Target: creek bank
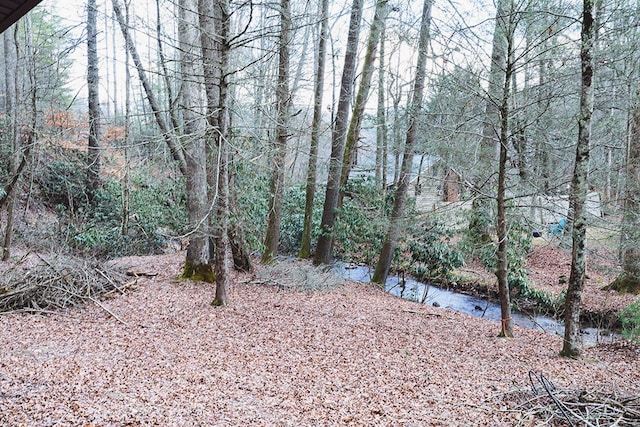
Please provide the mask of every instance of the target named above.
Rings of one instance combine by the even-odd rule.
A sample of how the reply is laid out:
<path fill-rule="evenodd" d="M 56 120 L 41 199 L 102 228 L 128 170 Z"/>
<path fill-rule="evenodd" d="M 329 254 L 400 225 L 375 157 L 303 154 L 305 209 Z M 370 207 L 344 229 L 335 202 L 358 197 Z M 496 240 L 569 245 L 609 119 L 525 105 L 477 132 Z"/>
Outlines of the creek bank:
<path fill-rule="evenodd" d="M 608 307 L 603 307 L 597 310 L 588 308 L 582 306 L 580 318 L 583 325 L 604 330 L 619 332 L 622 327 L 617 311 Z M 470 280 L 459 280 L 446 283 L 435 283 L 435 285 L 459 293 L 485 299 L 498 302 L 498 293 L 496 287 L 480 281 Z M 563 315 L 563 304 L 553 308 L 545 308 L 541 309 L 541 304 L 534 299 L 519 296 L 517 290 L 511 296 L 511 301 L 513 305 L 519 312 L 540 314 L 558 319 L 561 319 Z"/>
<path fill-rule="evenodd" d="M 384 290 L 393 295 L 420 303 L 453 310 L 474 316 L 500 322 L 501 316 L 500 307 L 497 301 L 497 294 L 487 286 L 473 286 L 467 283 L 460 287 L 457 282 L 448 288 L 441 287 L 433 284 L 426 284 L 407 275 L 388 275 Z M 564 335 L 564 323 L 554 317 L 529 311 L 514 310 L 512 317 L 516 325 L 530 329 L 534 329 L 557 335 Z M 585 345 L 612 342 L 620 336 L 612 332 L 610 328 L 597 323 L 583 322 L 588 327 L 583 327 L 583 341 Z M 371 267 L 344 263 L 336 263 L 336 269 L 339 275 L 347 280 L 369 283 L 373 272 Z"/>

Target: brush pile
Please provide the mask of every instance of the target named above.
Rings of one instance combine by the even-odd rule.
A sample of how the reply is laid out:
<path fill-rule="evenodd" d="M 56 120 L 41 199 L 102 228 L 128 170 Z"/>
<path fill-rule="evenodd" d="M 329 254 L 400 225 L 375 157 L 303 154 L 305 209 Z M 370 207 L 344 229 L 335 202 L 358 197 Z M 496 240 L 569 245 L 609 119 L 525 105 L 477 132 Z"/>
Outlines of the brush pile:
<path fill-rule="evenodd" d="M 48 257 L 30 254 L 5 270 L 0 277 L 0 312 L 19 310 L 32 311 L 41 311 L 59 309 L 74 306 L 106 296 L 115 292 L 121 292 L 135 284 L 135 280 L 127 282 L 127 278 L 124 272 L 112 267 L 102 265 L 97 261 L 58 255 Z"/>
<path fill-rule="evenodd" d="M 503 396 L 503 401 L 510 408 L 519 412 L 519 422 L 513 425 L 524 426 L 535 425 L 542 426 L 640 426 L 640 395 L 625 395 L 621 393 L 590 390 L 558 390 L 551 381 L 543 375 L 531 372 L 530 376 L 532 388 L 530 391 L 516 391 Z"/>

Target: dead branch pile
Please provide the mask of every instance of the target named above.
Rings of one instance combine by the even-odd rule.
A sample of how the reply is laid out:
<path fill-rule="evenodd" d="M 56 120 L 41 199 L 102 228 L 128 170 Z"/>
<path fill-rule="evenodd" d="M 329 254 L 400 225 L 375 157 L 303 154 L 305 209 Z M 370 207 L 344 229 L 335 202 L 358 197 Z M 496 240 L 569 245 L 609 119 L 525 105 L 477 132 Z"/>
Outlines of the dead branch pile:
<path fill-rule="evenodd" d="M 321 291 L 331 289 L 343 285 L 345 281 L 338 274 L 331 269 L 323 266 L 315 267 L 307 263 L 296 260 L 283 260 L 269 266 L 264 266 L 256 271 L 256 279 L 252 283 L 264 285 L 275 286 L 281 289 L 297 291 Z"/>
<path fill-rule="evenodd" d="M 640 426 L 640 395 L 626 396 L 619 393 L 589 390 L 560 390 L 544 375 L 531 372 L 530 377 L 532 386 L 531 390 L 521 390 L 508 393 L 501 397 L 503 403 L 512 411 L 518 412 L 519 422 L 513 425 L 520 426 L 529 426 L 534 424 L 540 426 L 624 426 Z"/>
<path fill-rule="evenodd" d="M 34 311 L 64 308 L 77 305 L 117 291 L 121 292 L 135 282 L 126 283 L 126 275 L 113 267 L 101 265 L 96 261 L 89 261 L 60 255 L 47 258 L 38 255 L 37 263 L 24 262 L 25 258 L 6 270 L 0 279 L 0 312 L 24 309 Z"/>

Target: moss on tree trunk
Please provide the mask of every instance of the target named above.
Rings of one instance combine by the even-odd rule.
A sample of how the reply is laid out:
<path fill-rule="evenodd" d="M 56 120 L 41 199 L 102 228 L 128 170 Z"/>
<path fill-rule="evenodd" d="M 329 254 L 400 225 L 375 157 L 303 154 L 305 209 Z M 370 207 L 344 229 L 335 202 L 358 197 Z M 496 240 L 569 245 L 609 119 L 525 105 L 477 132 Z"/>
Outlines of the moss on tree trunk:
<path fill-rule="evenodd" d="M 215 282 L 215 274 L 212 269 L 211 265 L 205 264 L 194 265 L 187 260 L 182 273 L 181 278 L 204 282 L 211 283 Z"/>

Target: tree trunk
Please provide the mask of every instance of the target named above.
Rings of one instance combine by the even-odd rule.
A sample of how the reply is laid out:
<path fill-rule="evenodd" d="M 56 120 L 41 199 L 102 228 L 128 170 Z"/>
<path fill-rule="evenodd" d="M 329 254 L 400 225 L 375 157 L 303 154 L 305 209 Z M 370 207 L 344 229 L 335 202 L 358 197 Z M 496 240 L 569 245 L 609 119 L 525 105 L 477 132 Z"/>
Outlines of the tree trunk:
<path fill-rule="evenodd" d="M 89 129 L 87 159 L 87 190 L 90 200 L 94 198 L 96 191 L 101 187 L 100 172 L 101 165 L 100 154 L 100 121 L 101 119 L 99 97 L 99 67 L 97 49 L 97 9 L 96 0 L 87 0 L 87 80 Z"/>
<path fill-rule="evenodd" d="M 506 216 L 506 196 L 508 136 L 509 124 L 510 83 L 514 68 L 512 57 L 512 50 L 513 30 L 509 24 L 509 31 L 506 35 L 508 58 L 504 75 L 504 82 L 502 100 L 499 111 L 500 117 L 500 133 L 499 166 L 497 196 L 497 235 L 498 239 L 496 276 L 498 283 L 498 291 L 501 310 L 501 330 L 499 336 L 513 338 L 513 329 L 511 315 L 511 308 L 508 277 L 508 262 L 507 258 L 508 238 L 508 230 Z"/>
<path fill-rule="evenodd" d="M 482 127 L 482 136 L 479 149 L 479 167 L 475 173 L 476 196 L 473 202 L 469 228 L 480 243 L 487 243 L 490 239 L 489 226 L 493 221 L 489 198 L 484 195 L 480 186 L 494 182 L 491 178 L 495 171 L 494 167 L 496 156 L 499 152 L 499 143 L 500 135 L 499 131 L 500 113 L 499 109 L 503 100 L 504 78 L 507 60 L 507 34 L 508 30 L 507 15 L 512 0 L 497 0 L 496 21 L 494 30 L 491 62 L 488 85 L 486 95 L 484 121 Z"/>
<path fill-rule="evenodd" d="M 178 164 L 179 169 L 183 175 L 187 176 L 187 168 L 185 156 L 183 149 L 172 130 L 167 124 L 164 118 L 163 113 L 151 84 L 148 79 L 146 73 L 134 42 L 130 34 L 121 10 L 119 0 L 112 0 L 113 10 L 124 38 L 126 47 L 134 63 L 145 94 L 157 124 L 167 145 L 171 152 L 173 158 Z"/>
<path fill-rule="evenodd" d="M 627 151 L 625 172 L 626 176 L 626 196 L 624 202 L 624 206 L 620 247 L 623 271 L 608 288 L 621 292 L 627 292 L 636 294 L 640 292 L 640 172 L 640 104 L 635 107 L 631 123 L 630 136 Z"/>
<path fill-rule="evenodd" d="M 291 96 L 289 85 L 289 65 L 290 57 L 289 48 L 291 28 L 291 21 L 290 0 L 280 0 L 280 7 L 281 29 L 279 45 L 278 83 L 276 88 L 277 108 L 276 138 L 274 144 L 272 161 L 273 165 L 270 188 L 270 195 L 266 234 L 261 262 L 267 264 L 273 262 L 273 257 L 277 254 L 280 235 L 280 227 L 282 212 L 282 204 L 284 195 L 285 161 L 287 141 L 289 137 L 288 123 L 289 119 L 289 108 Z"/>
<path fill-rule="evenodd" d="M 565 330 L 562 350 L 560 354 L 564 356 L 575 357 L 579 356 L 581 343 L 580 328 L 580 312 L 586 269 L 586 219 L 585 204 L 588 191 L 588 180 L 590 149 L 591 119 L 594 102 L 594 91 L 593 87 L 594 63 L 592 53 L 596 31 L 594 23 L 594 0 L 583 0 L 583 13 L 581 37 L 581 75 L 582 79 L 580 103 L 580 113 L 578 125 L 578 140 L 576 148 L 575 164 L 571 188 L 570 199 L 573 210 L 573 222 L 572 237 L 573 241 L 571 270 L 565 302 Z"/>
<path fill-rule="evenodd" d="M 387 137 L 386 110 L 385 97 L 385 39 L 386 35 L 385 26 L 383 26 L 380 38 L 380 48 L 378 74 L 378 90 L 376 128 L 376 173 L 375 177 L 376 183 L 376 187 L 383 192 L 386 188 L 386 163 L 387 147 L 386 149 Z"/>
<path fill-rule="evenodd" d="M 346 137 L 344 157 L 342 167 L 340 186 L 343 190 L 347 182 L 354 163 L 354 153 L 356 152 L 364 115 L 365 105 L 369 95 L 374 68 L 374 61 L 381 34 L 384 27 L 387 14 L 387 8 L 388 0 L 377 0 L 373 23 L 372 22 L 363 65 L 361 78 L 356 97 L 353 112 Z M 343 191 L 341 191 L 338 206 L 342 204 Z"/>
<path fill-rule="evenodd" d="M 380 256 L 371 282 L 383 285 L 386 281 L 396 247 L 406 200 L 413 160 L 414 149 L 417 139 L 417 131 L 420 121 L 420 113 L 422 109 L 423 95 L 425 83 L 427 54 L 430 37 L 431 9 L 433 0 L 425 0 L 423 6 L 416 72 L 411 103 L 409 107 L 409 127 L 407 131 L 399 182 L 396 191 L 389 229 L 382 247 Z"/>
<path fill-rule="evenodd" d="M 300 251 L 298 257 L 302 259 L 310 258 L 311 252 L 311 243 L 313 212 L 315 195 L 318 157 L 318 150 L 320 135 L 320 129 L 322 121 L 322 106 L 324 86 L 324 79 L 326 59 L 326 43 L 328 35 L 328 18 L 329 0 L 322 0 L 321 7 L 320 34 L 319 32 L 316 72 L 314 88 L 314 112 L 312 123 L 309 159 L 306 182 L 305 206 L 303 228 Z"/>
<path fill-rule="evenodd" d="M 338 203 L 342 166 L 344 156 L 349 110 L 353 92 L 353 85 L 357 62 L 357 52 L 363 6 L 363 0 L 353 0 L 349 27 L 344 66 L 338 103 L 332 135 L 332 146 L 329 164 L 329 169 L 321 225 L 321 231 L 313 261 L 314 265 L 325 264 L 330 264 L 332 260 L 333 229 L 335 224 L 336 210 Z"/>
<path fill-rule="evenodd" d="M 198 17 L 196 0 L 181 0 L 179 4 L 180 19 L 178 29 L 180 49 L 180 62 L 182 85 L 183 125 L 186 150 L 186 188 L 189 226 L 190 234 L 184 269 L 182 277 L 197 280 L 210 282 L 214 280 L 210 259 L 208 232 L 208 214 L 206 147 L 204 137 L 206 125 L 201 109 L 203 104 L 200 94 L 202 86 L 199 78 L 204 74 L 199 65 L 200 58 L 197 54 L 199 44 Z"/>
<path fill-rule="evenodd" d="M 10 170 L 12 175 L 17 179 L 17 169 L 19 160 L 18 155 L 20 147 L 20 141 L 18 127 L 17 107 L 18 95 L 17 91 L 20 86 L 16 80 L 18 75 L 17 68 L 17 38 L 11 38 L 12 31 L 6 30 L 3 36 L 4 47 L 5 95 L 5 112 L 9 122 L 9 132 L 12 151 L 12 155 L 10 159 Z M 14 196 L 13 185 L 9 191 L 5 190 L 4 194 L 7 198 L 6 211 L 6 222 L 2 259 L 4 261 L 8 261 L 10 257 L 10 251 L 13 232 L 14 206 Z M 15 24 L 14 33 L 16 35 L 20 24 Z M 0 207 L 5 206 L 2 203 Z"/>

